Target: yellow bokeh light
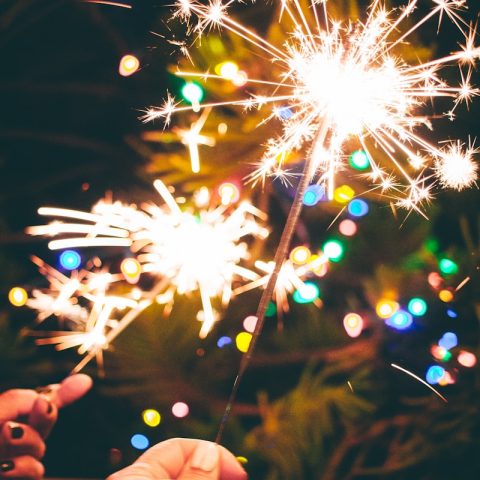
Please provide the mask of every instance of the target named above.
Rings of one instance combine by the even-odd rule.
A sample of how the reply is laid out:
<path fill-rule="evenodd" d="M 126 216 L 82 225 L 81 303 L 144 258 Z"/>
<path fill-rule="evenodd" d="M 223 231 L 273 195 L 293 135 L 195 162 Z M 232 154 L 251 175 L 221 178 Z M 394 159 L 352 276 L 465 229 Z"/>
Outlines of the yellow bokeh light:
<path fill-rule="evenodd" d="M 120 268 L 126 280 L 130 283 L 137 283 L 139 279 L 141 272 L 141 265 L 136 259 L 132 258 L 127 258 L 122 261 Z"/>
<path fill-rule="evenodd" d="M 120 75 L 125 76 L 129 76 L 133 74 L 138 70 L 140 66 L 140 62 L 138 58 L 133 55 L 129 54 L 122 57 L 120 61 L 118 70 Z"/>
<path fill-rule="evenodd" d="M 235 184 L 226 182 L 221 184 L 218 189 L 219 194 L 221 198 L 222 205 L 228 205 L 234 203 L 238 201 L 240 195 L 239 190 Z"/>
<path fill-rule="evenodd" d="M 147 409 L 142 412 L 142 418 L 145 424 L 150 427 L 155 427 L 159 425 L 161 421 L 161 416 L 159 412 L 157 410 L 153 409 Z"/>
<path fill-rule="evenodd" d="M 399 307 L 398 303 L 391 300 L 383 299 L 377 303 L 376 308 L 376 312 L 379 317 L 385 319 L 390 317 L 397 311 Z"/>
<path fill-rule="evenodd" d="M 444 302 L 447 303 L 451 302 L 454 298 L 454 297 L 453 293 L 450 290 L 444 289 L 440 291 L 438 295 L 439 299 Z"/>
<path fill-rule="evenodd" d="M 351 201 L 355 195 L 355 191 L 350 186 L 346 185 L 343 185 L 335 189 L 334 194 L 334 200 L 339 203 L 345 204 Z"/>
<path fill-rule="evenodd" d="M 219 75 L 228 80 L 233 80 L 237 77 L 239 72 L 239 68 L 238 66 L 235 62 L 231 61 L 226 61 L 216 66 L 215 70 Z"/>
<path fill-rule="evenodd" d="M 300 246 L 293 249 L 290 254 L 290 258 L 292 262 L 298 265 L 302 265 L 306 264 L 309 260 L 311 256 L 311 252 L 310 251 L 307 247 L 303 246 Z"/>
<path fill-rule="evenodd" d="M 8 298 L 11 304 L 17 307 L 20 307 L 26 304 L 28 297 L 26 290 L 20 287 L 14 287 L 9 291 Z"/>
<path fill-rule="evenodd" d="M 236 337 L 236 345 L 238 350 L 243 353 L 247 352 L 249 348 L 252 337 L 252 334 L 245 332 L 240 332 Z"/>

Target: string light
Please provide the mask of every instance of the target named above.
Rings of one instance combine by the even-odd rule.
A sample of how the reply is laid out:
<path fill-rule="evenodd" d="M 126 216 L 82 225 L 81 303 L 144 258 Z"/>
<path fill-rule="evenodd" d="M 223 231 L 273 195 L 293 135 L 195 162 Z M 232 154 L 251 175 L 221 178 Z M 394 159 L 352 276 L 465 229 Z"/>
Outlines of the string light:
<path fill-rule="evenodd" d="M 217 346 L 220 348 L 222 348 L 228 345 L 232 344 L 232 340 L 230 337 L 226 336 L 221 336 L 217 341 Z"/>
<path fill-rule="evenodd" d="M 344 254 L 344 246 L 340 241 L 336 240 L 329 240 L 323 245 L 322 250 L 325 256 L 330 260 L 334 262 L 339 262 L 342 258 Z"/>
<path fill-rule="evenodd" d="M 357 217 L 362 217 L 368 214 L 369 210 L 369 206 L 368 206 L 367 202 L 361 199 L 353 199 L 348 205 L 348 211 L 352 216 Z"/>
<path fill-rule="evenodd" d="M 344 316 L 343 323 L 344 327 L 347 333 L 350 337 L 355 338 L 359 336 L 363 330 L 364 324 L 363 318 L 359 315 L 355 313 L 350 313 Z"/>
<path fill-rule="evenodd" d="M 439 299 L 443 302 L 448 303 L 452 302 L 454 298 L 454 294 L 449 290 L 448 289 L 444 289 L 440 291 L 438 295 Z"/>
<path fill-rule="evenodd" d="M 252 334 L 247 332 L 240 332 L 236 337 L 236 345 L 238 350 L 243 353 L 247 352 L 251 341 L 252 339 Z"/>
<path fill-rule="evenodd" d="M 303 287 L 299 289 L 294 292 L 293 297 L 294 301 L 301 304 L 314 302 L 319 296 L 320 292 L 318 286 L 311 282 L 305 282 Z"/>
<path fill-rule="evenodd" d="M 189 405 L 183 402 L 176 402 L 172 407 L 171 411 L 174 416 L 178 418 L 183 418 L 189 415 Z"/>
<path fill-rule="evenodd" d="M 352 187 L 351 187 L 347 185 L 342 185 L 335 189 L 334 192 L 333 197 L 336 202 L 343 204 L 345 204 L 351 201 L 355 195 L 355 192 Z"/>
<path fill-rule="evenodd" d="M 463 350 L 461 350 L 458 355 L 457 359 L 459 363 L 463 366 L 467 368 L 471 368 L 475 366 L 477 362 L 477 358 L 476 357 L 473 353 Z"/>
<path fill-rule="evenodd" d="M 310 185 L 307 189 L 304 195 L 303 200 L 303 204 L 307 206 L 313 206 L 317 204 L 324 198 L 325 192 L 324 187 L 320 185 Z"/>
<path fill-rule="evenodd" d="M 440 271 L 446 275 L 453 275 L 457 273 L 458 273 L 458 265 L 453 261 L 447 258 L 444 258 L 439 261 L 439 267 Z"/>
<path fill-rule="evenodd" d="M 132 446 L 136 449 L 140 450 L 144 450 L 148 448 L 150 444 L 150 442 L 146 436 L 142 434 L 134 434 L 131 438 L 130 442 Z"/>
<path fill-rule="evenodd" d="M 410 300 L 408 304 L 408 310 L 412 315 L 419 316 L 424 316 L 428 309 L 427 303 L 422 298 L 416 297 Z"/>
<path fill-rule="evenodd" d="M 293 263 L 297 265 L 302 265 L 306 264 L 309 260 L 311 256 L 311 252 L 310 251 L 307 247 L 303 246 L 298 246 L 300 247 L 296 247 L 291 251 L 290 256 L 290 258 Z"/>
<path fill-rule="evenodd" d="M 403 330 L 407 329 L 412 325 L 413 321 L 412 315 L 408 312 L 403 310 L 399 310 L 390 317 L 386 319 L 385 324 L 397 330 Z"/>
<path fill-rule="evenodd" d="M 131 54 L 128 54 L 123 56 L 120 60 L 119 64 L 118 71 L 120 75 L 126 77 L 132 75 L 137 72 L 140 67 L 140 63 L 139 59 L 135 56 Z"/>
<path fill-rule="evenodd" d="M 79 253 L 73 250 L 66 250 L 62 252 L 59 258 L 60 265 L 66 270 L 75 270 L 80 266 L 81 262 L 81 257 Z"/>
<path fill-rule="evenodd" d="M 339 227 L 339 232 L 344 235 L 349 237 L 355 235 L 356 231 L 357 232 L 358 228 L 355 222 L 349 219 L 345 219 L 340 222 Z"/>
<path fill-rule="evenodd" d="M 446 332 L 439 341 L 438 344 L 441 347 L 445 348 L 446 350 L 450 350 L 458 345 L 458 339 L 456 334 L 452 332 Z"/>
<path fill-rule="evenodd" d="M 153 409 L 147 409 L 142 412 L 142 418 L 145 424 L 150 427 L 156 427 L 160 424 L 161 420 L 161 416 L 159 412 L 157 410 Z"/>
<path fill-rule="evenodd" d="M 20 287 L 14 287 L 9 291 L 8 296 L 8 298 L 10 302 L 13 306 L 19 307 L 23 306 L 27 303 L 28 297 L 26 290 Z"/>
<path fill-rule="evenodd" d="M 245 318 L 243 322 L 243 327 L 247 332 L 252 333 L 254 332 L 257 321 L 257 317 L 255 316 L 249 316 Z"/>
<path fill-rule="evenodd" d="M 123 275 L 125 279 L 128 283 L 135 284 L 137 283 L 140 277 L 141 271 L 141 265 L 136 259 L 132 258 L 125 258 L 121 263 L 120 268 Z"/>
<path fill-rule="evenodd" d="M 438 365 L 433 365 L 428 368 L 426 375 L 426 380 L 429 384 L 433 385 L 434 384 L 438 384 L 440 380 L 445 374 L 445 369 L 442 367 Z"/>
<path fill-rule="evenodd" d="M 349 156 L 349 163 L 351 167 L 357 170 L 361 170 L 362 171 L 368 169 L 370 166 L 370 161 L 366 152 L 362 150 L 358 150 L 354 152 Z"/>
<path fill-rule="evenodd" d="M 386 319 L 392 316 L 399 308 L 399 304 L 394 301 L 386 299 L 382 299 L 377 303 L 376 308 L 376 312 L 379 317 L 383 319 Z"/>

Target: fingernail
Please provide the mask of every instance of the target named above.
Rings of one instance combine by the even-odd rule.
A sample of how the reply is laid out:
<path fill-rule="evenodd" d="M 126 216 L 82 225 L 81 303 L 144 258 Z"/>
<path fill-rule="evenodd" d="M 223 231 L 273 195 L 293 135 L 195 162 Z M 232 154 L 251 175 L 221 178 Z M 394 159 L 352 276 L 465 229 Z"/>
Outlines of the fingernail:
<path fill-rule="evenodd" d="M 23 437 L 24 433 L 24 429 L 20 426 L 14 424 L 10 424 L 9 426 L 10 430 L 10 434 L 12 439 L 19 439 Z"/>
<path fill-rule="evenodd" d="M 213 443 L 209 442 L 201 441 L 194 452 L 191 461 L 191 467 L 197 469 L 207 472 L 211 472 L 217 465 L 219 461 L 219 451 L 217 445 Z"/>
<path fill-rule="evenodd" d="M 14 462 L 10 460 L 6 460 L 8 461 L 0 461 L 0 471 L 3 472 L 7 472 L 13 470 L 14 466 Z"/>

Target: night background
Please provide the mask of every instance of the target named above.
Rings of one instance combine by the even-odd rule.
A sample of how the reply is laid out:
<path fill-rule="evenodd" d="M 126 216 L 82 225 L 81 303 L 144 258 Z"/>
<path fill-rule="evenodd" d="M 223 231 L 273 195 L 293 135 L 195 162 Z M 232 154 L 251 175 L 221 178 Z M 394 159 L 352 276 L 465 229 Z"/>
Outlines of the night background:
<path fill-rule="evenodd" d="M 480 308 L 480 194 L 476 186 L 461 192 L 438 190 L 425 211 L 429 219 L 404 211 L 393 212 L 388 202 L 373 193 L 360 196 L 368 204 L 368 215 L 351 215 L 345 202 L 325 201 L 304 209 L 292 246 L 305 246 L 317 253 L 327 241 L 339 241 L 345 251 L 329 264 L 328 273 L 309 278 L 319 289 L 319 302 L 297 302 L 289 295 L 290 311 L 282 315 L 272 307 L 255 354 L 241 386 L 234 414 L 226 427 L 223 444 L 246 462 L 244 466 L 253 479 L 428 480 L 480 478 L 479 366 L 460 359 L 478 357 Z M 272 260 L 295 188 L 269 179 L 264 187 L 243 185 L 243 180 L 261 154 L 266 137 L 281 124 L 275 122 L 255 128 L 259 115 L 231 108 L 211 112 L 204 130 L 216 135 L 216 147 L 200 146 L 201 172 L 193 175 L 186 147 L 158 121 L 144 125 L 139 119 L 146 107 L 161 105 L 168 91 L 180 99 L 183 80 L 171 74 L 174 65 L 191 66 L 171 40 L 185 39 L 185 26 L 171 18 L 170 1 L 127 1 L 131 9 L 77 1 L 0 0 L 0 269 L 0 392 L 12 387 L 33 388 L 62 380 L 80 360 L 74 349 L 58 352 L 50 346 L 37 346 L 31 329 L 52 330 L 53 318 L 36 327 L 34 310 L 13 306 L 7 299 L 11 287 L 45 288 L 49 285 L 29 258 L 34 254 L 59 269 L 58 254 L 47 249 L 48 238 L 27 236 L 24 228 L 47 221 L 36 213 L 40 206 L 55 206 L 86 211 L 107 194 L 126 203 L 162 202 L 151 183 L 158 177 L 188 199 L 203 184 L 215 191 L 224 182 L 233 182 L 253 204 L 269 214 L 269 239 L 252 241 L 253 255 Z M 133 434 L 145 434 L 151 445 L 174 436 L 214 439 L 242 355 L 235 342 L 244 318 L 254 314 L 261 292 L 258 288 L 233 299 L 206 340 L 198 339 L 199 294 L 178 297 L 168 318 L 160 305 L 151 305 L 105 352 L 105 377 L 91 361 L 84 371 L 94 377 L 95 387 L 84 399 L 63 411 L 49 442 L 45 461 L 48 477 L 102 478 L 135 460 L 141 452 L 130 443 Z M 266 61 L 228 35 L 214 30 L 190 51 L 198 71 L 234 60 L 253 77 L 266 70 Z M 436 37 L 437 21 L 430 22 L 415 38 L 418 45 L 405 47 L 412 58 L 445 55 L 457 48 L 457 30 L 447 21 Z M 439 119 L 430 140 L 477 137 L 480 102 L 475 100 L 468 110 L 461 104 L 455 122 Z M 238 19 L 278 42 L 275 8 L 258 0 L 255 5 L 236 6 Z M 405 330 L 394 328 L 377 315 L 379 302 L 395 302 L 405 310 L 411 299 L 422 298 L 428 308 Z M 433 384 L 448 400 L 447 404 L 411 376 L 391 367 L 393 362 L 425 378 L 428 368 L 437 365 L 446 371 L 447 384 Z M 128 249 L 79 249 L 83 262 L 98 255 L 117 270 Z M 232 85 L 202 83 L 207 100 L 218 101 L 236 94 Z M 339 174 L 338 185 L 349 184 L 358 194 L 366 190 L 365 183 L 350 166 Z M 343 324 L 345 315 L 355 311 L 365 322 L 361 336 L 348 336 Z M 331 1 L 337 13 L 353 17 L 365 7 L 360 1 Z M 119 60 L 128 53 L 139 58 L 140 68 L 130 76 L 119 75 Z M 159 426 L 149 427 L 141 418 L 145 409 L 156 409 L 162 417 Z M 187 127 L 199 116 L 187 114 L 173 119 L 172 127 Z M 189 415 L 179 419 L 170 410 L 177 401 L 189 405 Z M 356 222 L 356 234 L 343 235 L 338 226 L 346 218 Z M 438 343 L 452 332 L 459 341 L 438 353 Z M 434 114 L 443 114 L 449 107 L 441 100 L 432 107 Z M 472 0 L 466 19 L 477 20 L 478 8 Z M 228 123 L 228 132 L 220 136 L 217 125 Z M 292 160 L 292 168 L 299 170 L 299 158 Z"/>

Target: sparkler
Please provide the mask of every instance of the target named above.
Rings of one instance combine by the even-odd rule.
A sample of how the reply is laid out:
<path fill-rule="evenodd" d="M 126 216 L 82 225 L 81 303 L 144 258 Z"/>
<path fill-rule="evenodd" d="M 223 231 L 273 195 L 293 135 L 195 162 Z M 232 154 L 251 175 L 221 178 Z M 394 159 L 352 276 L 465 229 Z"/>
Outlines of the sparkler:
<path fill-rule="evenodd" d="M 248 257 L 248 246 L 245 240 L 249 237 L 265 237 L 269 232 L 257 222 L 257 218 L 265 219 L 265 215 L 247 202 L 242 202 L 235 208 L 229 203 L 211 207 L 206 206 L 211 203 L 210 194 L 207 189 L 200 190 L 195 197 L 197 208 L 182 210 L 170 191 L 161 181 L 157 180 L 154 185 L 164 201 L 162 205 L 144 204 L 140 210 L 134 205 L 101 201 L 89 212 L 52 208 L 39 208 L 40 215 L 63 217 L 87 223 L 67 223 L 55 220 L 51 224 L 27 228 L 27 234 L 54 236 L 83 234 L 51 241 L 48 246 L 53 250 L 73 247 L 104 246 L 125 246 L 131 249 L 141 266 L 142 273 L 152 275 L 157 281 L 151 292 L 141 292 L 138 304 L 130 305 L 131 309 L 105 337 L 105 344 L 109 343 L 134 320 L 141 312 L 155 301 L 165 304 L 167 310 L 171 308 L 175 293 L 182 295 L 196 292 L 200 294 L 203 310 L 199 313 L 202 323 L 199 335 L 202 339 L 208 334 L 218 316 L 213 306 L 214 300 L 219 299 L 224 307 L 228 304 L 232 295 L 232 283 L 244 279 L 252 281 L 259 277 L 256 273 L 239 264 Z M 81 349 L 90 352 L 86 358 L 92 358 L 99 347 L 92 344 L 90 349 Z M 111 303 L 106 303 L 105 308 L 111 308 Z M 90 322 L 96 326 L 99 322 Z"/>
<path fill-rule="evenodd" d="M 389 10 L 378 0 L 372 0 L 365 20 L 343 24 L 332 19 L 328 13 L 328 0 L 280 0 L 280 19 L 287 18 L 294 27 L 284 45 L 275 45 L 234 19 L 227 11 L 234 1 L 210 0 L 205 3 L 195 0 L 177 0 L 175 16 L 188 23 L 191 31 L 199 37 L 209 28 L 223 28 L 241 37 L 259 54 L 272 61 L 272 77 L 268 79 L 248 79 L 249 86 L 266 89 L 242 99 L 192 106 L 178 105 L 170 95 L 162 107 L 149 109 L 144 117 L 146 121 L 161 117 L 168 123 L 172 114 L 193 109 L 221 107 L 226 105 L 261 109 L 269 106 L 264 122 L 278 117 L 283 126 L 281 136 L 268 140 L 262 164 L 252 178 L 261 178 L 270 174 L 279 176 L 285 156 L 293 150 L 307 150 L 303 173 L 275 258 L 275 264 L 257 310 L 258 320 L 250 347 L 242 360 L 217 438 L 220 439 L 240 382 L 263 326 L 265 312 L 287 254 L 288 249 L 302 206 L 303 195 L 309 183 L 317 176 L 319 183 L 326 183 L 329 198 L 333 197 L 336 173 L 342 168 L 342 152 L 347 141 L 356 141 L 368 156 L 370 167 L 369 178 L 377 189 L 394 205 L 422 213 L 421 206 L 431 198 L 431 188 L 436 183 L 459 190 L 475 183 L 477 166 L 473 162 L 474 148 L 465 149 L 461 142 L 451 142 L 439 147 L 424 136 L 424 131 L 433 129 L 433 117 L 426 106 L 438 97 L 453 98 L 453 107 L 447 115 L 453 120 L 455 110 L 461 102 L 468 103 L 480 92 L 470 84 L 473 67 L 480 55 L 480 48 L 475 45 L 476 31 L 462 19 L 461 13 L 466 7 L 466 0 L 434 0 L 431 10 L 417 21 L 412 20 L 419 0 L 406 0 L 400 8 Z M 424 62 L 409 63 L 396 52 L 419 28 L 437 17 L 439 24 L 447 16 L 458 28 L 465 41 L 459 50 L 444 57 Z M 461 85 L 451 85 L 439 75 L 442 70 L 451 67 L 460 68 Z M 180 71 L 179 76 L 221 80 L 223 77 L 204 72 Z M 284 105 L 293 113 L 287 119 L 277 114 Z"/>

